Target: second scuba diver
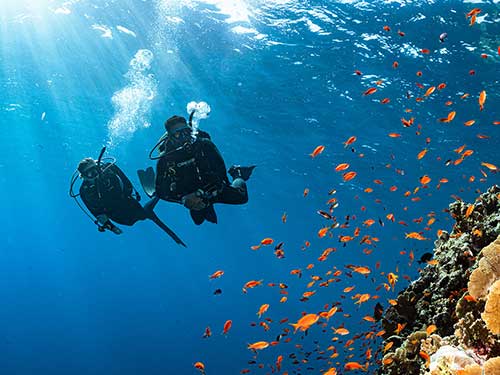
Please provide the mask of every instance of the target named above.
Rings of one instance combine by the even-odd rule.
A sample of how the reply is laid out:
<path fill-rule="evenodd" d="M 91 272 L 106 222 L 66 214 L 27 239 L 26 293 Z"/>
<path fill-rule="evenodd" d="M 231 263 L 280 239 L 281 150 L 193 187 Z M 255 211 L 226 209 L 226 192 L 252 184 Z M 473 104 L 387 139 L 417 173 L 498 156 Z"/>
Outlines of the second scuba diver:
<path fill-rule="evenodd" d="M 121 229 L 114 225 L 111 220 L 123 225 L 131 226 L 138 221 L 150 219 L 169 235 L 180 245 L 186 246 L 180 238 L 151 211 L 144 209 L 140 203 L 140 197 L 130 181 L 123 172 L 115 163 L 113 158 L 102 158 L 106 148 L 103 148 L 97 161 L 91 158 L 85 158 L 80 162 L 71 182 L 70 193 L 80 207 L 92 220 L 98 227 L 99 231 L 109 230 L 116 234 L 122 234 Z M 75 184 L 79 177 L 83 180 L 79 190 L 79 194 L 75 194 L 73 190 Z M 79 196 L 86 207 L 95 218 L 95 220 L 84 210 L 77 198 Z"/>
<path fill-rule="evenodd" d="M 139 178 L 146 193 L 153 199 L 145 206 L 148 210 L 152 210 L 160 199 L 182 204 L 189 209 L 191 217 L 196 225 L 200 225 L 206 220 L 213 223 L 217 223 L 217 218 L 213 205 L 217 203 L 234 204 L 244 204 L 248 202 L 248 194 L 246 182 L 250 177 L 255 166 L 244 167 L 240 166 L 232 166 L 228 172 L 234 181 L 230 183 L 226 173 L 226 168 L 223 158 L 207 132 L 200 131 L 194 136 L 192 127 L 193 110 L 189 119 L 189 125 L 184 117 L 174 116 L 168 119 L 165 123 L 166 132 L 150 153 L 150 159 L 158 160 L 156 175 L 152 167 L 138 171 Z M 151 156 L 157 148 L 160 154 L 155 157 Z"/>

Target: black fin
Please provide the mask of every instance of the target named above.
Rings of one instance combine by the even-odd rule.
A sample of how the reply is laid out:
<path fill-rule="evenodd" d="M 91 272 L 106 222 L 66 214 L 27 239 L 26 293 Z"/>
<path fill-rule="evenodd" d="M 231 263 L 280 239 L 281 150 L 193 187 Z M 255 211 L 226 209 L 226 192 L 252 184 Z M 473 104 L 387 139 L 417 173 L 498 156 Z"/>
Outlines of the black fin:
<path fill-rule="evenodd" d="M 145 170 L 138 170 L 137 173 L 141 184 L 145 193 L 151 198 L 153 197 L 155 193 L 156 181 L 155 173 L 153 167 L 149 167 Z"/>
<path fill-rule="evenodd" d="M 211 205 L 202 211 L 204 214 L 204 218 L 208 221 L 212 223 L 217 224 L 217 216 L 215 211 L 213 205 Z"/>

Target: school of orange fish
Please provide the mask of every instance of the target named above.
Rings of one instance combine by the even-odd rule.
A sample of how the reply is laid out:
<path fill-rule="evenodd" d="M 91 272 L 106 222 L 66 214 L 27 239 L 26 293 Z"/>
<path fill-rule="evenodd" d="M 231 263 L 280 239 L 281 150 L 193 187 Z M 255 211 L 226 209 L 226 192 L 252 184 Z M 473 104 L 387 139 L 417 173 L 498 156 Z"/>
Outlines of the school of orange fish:
<path fill-rule="evenodd" d="M 388 294 L 387 303 L 395 306 L 394 290 L 400 276 L 398 266 L 390 272 L 380 271 L 381 261 L 376 261 L 374 265 L 346 265 L 343 270 L 334 266 L 322 276 L 311 275 L 300 301 L 305 302 L 317 294 L 313 287 L 326 288 L 347 278 L 355 282 L 354 273 L 370 278 L 376 286 L 372 292 L 364 291 L 354 292 L 356 285 L 344 287 L 342 299 L 351 300 L 353 306 L 358 307 L 362 304 L 375 303 L 373 315 L 366 315 L 361 319 L 370 324 L 369 328 L 363 327 L 362 331 L 352 334 L 342 322 L 328 330 L 332 318 L 344 320 L 352 316 L 346 312 L 349 307 L 347 302 L 325 303 L 323 311 L 304 311 L 301 316 L 285 317 L 277 321 L 267 316 L 272 310 L 272 304 L 264 303 L 255 310 L 260 323 L 250 323 L 256 327 L 262 327 L 263 340 L 247 344 L 252 358 L 247 363 L 260 369 L 268 368 L 268 373 L 277 373 L 287 375 L 292 372 L 300 374 L 300 366 L 306 366 L 311 359 L 324 360 L 325 367 L 314 372 L 330 375 L 358 370 L 365 371 L 376 369 L 381 362 L 380 356 L 391 348 L 392 342 L 373 352 L 378 338 L 386 333 L 377 324 L 383 312 L 381 296 L 377 294 L 381 290 Z M 340 203 L 335 196 L 337 190 L 330 190 L 327 202 L 328 210 L 316 211 L 328 224 L 318 230 L 316 237 L 336 239 L 343 247 L 354 240 L 364 247 L 362 253 L 369 256 L 380 239 L 362 232 L 378 222 L 383 226 L 385 222 L 399 224 L 407 228 L 410 224 L 398 219 L 394 213 L 387 213 L 384 219 L 366 218 L 361 224 L 347 234 L 342 232 L 350 228 L 349 218 L 343 225 L 336 219 L 335 210 Z M 299 335 L 316 329 L 330 335 L 331 345 L 322 349 L 316 340 L 315 358 L 311 357 L 312 352 L 303 353 L 301 344 L 294 344 L 301 355 L 293 354 L 286 356 L 278 353 L 273 363 L 258 363 L 258 353 L 271 347 L 279 347 L 291 342 Z M 414 189 L 403 192 L 402 196 L 416 203 L 423 198 L 418 193 L 434 188 L 438 189 L 449 181 L 446 177 L 438 178 L 426 174 L 413 183 Z M 404 236 L 407 240 L 426 241 L 432 238 L 431 230 L 437 215 L 431 211 L 424 220 L 424 214 L 412 221 L 416 224 L 426 223 L 421 231 L 405 232 Z M 428 98 L 446 89 L 446 82 L 433 85 L 416 83 L 423 95 L 414 98 L 407 94 L 408 104 L 412 99 L 417 103 L 423 103 Z M 284 243 L 271 238 L 263 238 L 260 243 L 249 247 L 254 251 L 270 246 L 274 248 L 274 256 L 280 259 L 285 257 Z M 422 126 L 416 123 L 416 117 L 401 118 L 401 131 L 387 134 L 392 138 L 404 137 L 407 128 L 416 129 L 417 136 L 421 136 Z M 486 89 L 477 93 L 451 94 L 463 101 L 476 97 L 479 112 L 486 110 L 488 105 Z M 464 145 L 452 150 L 457 156 L 445 162 L 446 166 L 460 164 L 475 152 Z M 357 173 L 348 162 L 340 162 L 333 170 L 341 173 L 342 181 L 347 182 L 356 179 Z M 498 167 L 491 161 L 485 160 L 480 162 L 477 169 L 481 175 L 479 181 L 486 182 L 490 174 L 498 173 Z M 288 284 L 268 282 L 266 286 L 279 288 L 281 298 L 276 303 L 288 303 Z M 443 104 L 457 108 L 435 122 L 452 123 L 461 104 L 448 100 Z M 382 91 L 382 80 L 374 82 L 375 86 L 360 90 L 360 100 Z M 264 280 L 250 280 L 241 287 L 244 294 L 250 289 L 265 286 Z M 291 269 L 289 275 L 300 278 L 314 268 L 314 264 L 309 264 L 302 269 Z M 425 147 L 416 156 L 417 161 L 425 158 L 430 152 L 431 138 L 424 139 Z M 326 262 L 331 254 L 338 250 L 334 247 L 328 247 L 317 257 L 317 262 Z M 481 9 L 475 8 L 465 15 L 472 28 Z M 319 157 L 327 148 L 323 145 L 317 145 L 309 155 L 311 159 Z M 412 267 L 415 257 L 414 251 L 400 251 L 401 256 L 407 257 L 408 265 Z M 231 333 L 232 320 L 228 320 L 221 324 L 223 336 Z M 354 134 L 342 143 L 345 148 L 354 145 L 358 138 Z M 204 361 L 194 362 L 194 367 L 204 374 L 206 370 Z M 208 277 L 212 280 L 223 277 L 224 271 L 218 270 Z M 437 260 L 427 259 L 421 262 L 430 267 L 437 265 Z M 208 338 L 213 334 L 208 326 L 201 337 Z M 465 128 L 473 126 L 477 120 L 471 119 L 464 123 Z M 365 187 L 364 194 L 376 193 L 374 187 Z M 268 333 L 277 324 L 279 328 L 279 335 Z M 380 33 L 391 33 L 391 26 L 384 26 Z M 400 323 L 394 333 L 398 335 L 405 327 Z M 390 103 L 392 99 L 385 97 L 380 99 L 381 104 Z M 285 226 L 288 217 L 286 211 L 280 219 Z M 241 369 L 241 375 L 253 371 L 251 367 Z M 398 193 L 398 186 L 391 185 L 388 191 Z M 470 215 L 475 207 L 470 204 L 465 215 Z M 428 55 L 433 53 L 428 49 L 421 49 L 420 53 Z M 430 326 L 426 328 L 429 334 L 436 330 L 436 326 Z M 406 34 L 399 29 L 396 37 L 404 38 Z M 399 62 L 392 62 L 393 69 L 401 69 Z M 491 119 L 493 126 L 500 125 L 500 119 Z M 427 364 L 429 359 L 423 351 L 420 355 Z M 478 139 L 488 139 L 489 135 L 477 134 Z M 380 186 L 385 183 L 376 178 L 373 183 Z M 306 251 L 311 244 L 307 240 L 302 247 Z M 362 72 L 355 69 L 354 76 L 363 76 Z M 302 193 L 306 198 L 310 191 L 307 187 Z M 423 71 L 417 71 L 415 76 L 424 77 Z M 349 217 L 351 221 L 357 220 L 355 213 Z M 474 182 L 476 176 L 470 176 L 467 181 Z M 411 108 L 405 108 L 405 113 L 413 112 Z M 442 34 L 440 38 L 442 43 L 447 34 Z M 361 212 L 366 214 L 366 208 L 361 206 Z M 410 276 L 402 275 L 404 279 L 410 281 Z M 363 158 L 365 154 L 357 153 L 358 158 Z M 443 163 L 441 157 L 437 156 L 436 161 Z M 475 70 L 469 70 L 470 75 L 475 74 Z M 208 368 L 211 359 L 206 359 Z M 491 57 L 483 53 L 482 58 Z M 271 336 L 276 340 L 264 339 Z M 395 169 L 400 176 L 404 174 Z M 497 52 L 500 57 L 500 45 Z M 358 361 L 352 360 L 357 355 Z M 393 167 L 387 163 L 386 168 Z M 378 273 L 382 280 L 376 278 Z"/>

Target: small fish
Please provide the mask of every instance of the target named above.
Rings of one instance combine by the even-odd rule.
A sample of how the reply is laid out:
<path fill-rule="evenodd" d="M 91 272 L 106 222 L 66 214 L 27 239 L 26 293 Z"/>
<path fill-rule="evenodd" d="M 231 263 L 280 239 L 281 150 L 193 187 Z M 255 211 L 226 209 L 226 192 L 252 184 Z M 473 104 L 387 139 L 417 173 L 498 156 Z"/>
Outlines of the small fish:
<path fill-rule="evenodd" d="M 220 288 L 216 289 L 213 293 L 214 295 L 218 295 L 222 294 L 222 290 Z"/>
<path fill-rule="evenodd" d="M 205 374 L 205 365 L 201 362 L 198 362 L 194 363 L 194 368 L 198 369 L 203 374 Z"/>
<path fill-rule="evenodd" d="M 368 89 L 363 93 L 363 96 L 367 96 L 372 94 L 376 92 L 377 90 L 376 88 L 372 87 Z"/>
<path fill-rule="evenodd" d="M 265 341 L 259 341 L 248 345 L 248 349 L 253 350 L 262 350 L 268 347 L 269 347 L 269 343 Z"/>
<path fill-rule="evenodd" d="M 351 180 L 355 178 L 357 174 L 356 172 L 352 171 L 350 172 L 348 172 L 343 175 L 343 180 L 346 181 L 346 182 Z"/>
<path fill-rule="evenodd" d="M 268 310 L 270 305 L 268 304 L 264 304 L 259 308 L 259 312 L 258 310 L 257 314 L 259 318 Z"/>
<path fill-rule="evenodd" d="M 323 152 L 326 146 L 320 145 L 316 147 L 311 154 L 308 154 L 312 157 L 310 158 L 315 158 L 315 157 Z"/>
<path fill-rule="evenodd" d="M 484 104 L 486 100 L 486 91 L 484 90 L 480 93 L 478 101 L 480 109 L 481 112 L 484 108 Z"/>
<path fill-rule="evenodd" d="M 485 162 L 481 162 L 481 165 L 492 171 L 498 171 L 498 167 L 496 165 L 489 163 Z"/>
<path fill-rule="evenodd" d="M 344 147 L 346 147 L 354 143 L 355 141 L 356 143 L 357 138 L 356 136 L 352 136 L 350 137 L 343 143 L 344 145 Z"/>
<path fill-rule="evenodd" d="M 205 338 L 209 338 L 211 335 L 212 334 L 211 331 L 210 327 L 207 326 L 204 333 L 202 337 Z"/>
<path fill-rule="evenodd" d="M 228 320 L 224 323 L 223 330 L 222 334 L 225 335 L 226 335 L 231 328 L 232 326 L 232 320 Z"/>
<path fill-rule="evenodd" d="M 224 271 L 220 270 L 217 271 L 213 273 L 213 274 L 209 276 L 209 279 L 215 279 L 219 278 L 224 275 Z"/>
<path fill-rule="evenodd" d="M 344 369 L 347 371 L 356 370 L 361 370 L 366 371 L 365 368 L 366 367 L 362 365 L 357 362 L 348 362 L 344 365 Z"/>
<path fill-rule="evenodd" d="M 340 172 L 338 171 L 343 171 L 349 168 L 351 166 L 347 163 L 342 163 L 338 165 L 337 165 L 335 169 L 335 171 Z"/>
<path fill-rule="evenodd" d="M 441 35 L 440 33 L 439 39 L 441 43 L 445 42 L 445 41 L 448 36 L 449 35 L 445 32 L 444 31 Z"/>

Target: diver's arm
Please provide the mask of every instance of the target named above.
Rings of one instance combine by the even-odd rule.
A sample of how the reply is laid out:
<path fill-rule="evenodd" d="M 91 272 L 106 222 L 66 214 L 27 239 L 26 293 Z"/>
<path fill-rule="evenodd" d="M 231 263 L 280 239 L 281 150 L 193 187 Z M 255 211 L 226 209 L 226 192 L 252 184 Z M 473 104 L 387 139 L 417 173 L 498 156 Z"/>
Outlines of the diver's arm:
<path fill-rule="evenodd" d="M 208 160 L 210 167 L 214 173 L 219 177 L 222 183 L 223 181 L 228 182 L 225 163 L 219 151 L 213 142 L 207 139 L 204 139 L 199 141 L 202 142 L 202 150 L 204 157 Z"/>

